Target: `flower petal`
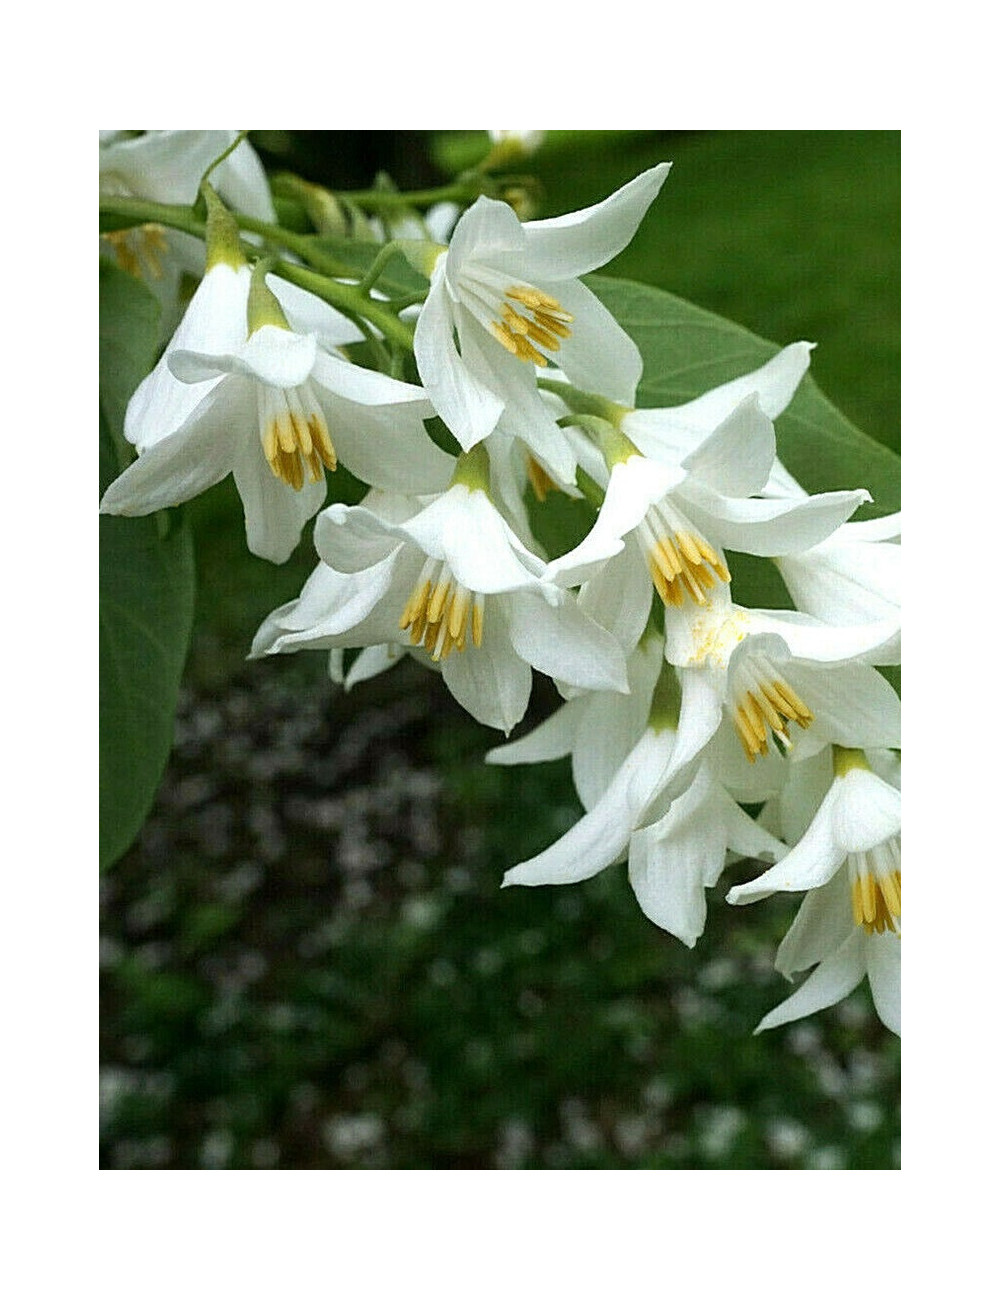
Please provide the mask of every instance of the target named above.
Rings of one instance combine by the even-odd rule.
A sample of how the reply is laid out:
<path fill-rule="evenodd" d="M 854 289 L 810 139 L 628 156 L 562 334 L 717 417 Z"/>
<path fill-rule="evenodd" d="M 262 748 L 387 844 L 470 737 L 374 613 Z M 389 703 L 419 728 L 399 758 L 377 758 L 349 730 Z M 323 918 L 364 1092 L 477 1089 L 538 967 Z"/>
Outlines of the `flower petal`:
<path fill-rule="evenodd" d="M 582 714 L 588 703 L 587 697 L 580 696 L 563 704 L 541 724 L 516 740 L 490 749 L 485 756 L 485 762 L 501 765 L 511 765 L 552 761 L 567 756 L 572 750 Z"/>
<path fill-rule="evenodd" d="M 235 377 L 215 387 L 175 432 L 149 446 L 107 489 L 99 507 L 102 513 L 131 516 L 142 515 L 189 500 L 220 481 L 230 473 L 251 429 L 256 442 L 256 411 L 249 386 Z"/>
<path fill-rule="evenodd" d="M 796 973 L 814 966 L 836 951 L 856 928 L 852 913 L 848 873 L 841 868 L 825 885 L 808 891 L 777 951 L 775 965 L 778 972 L 789 978 Z"/>
<path fill-rule="evenodd" d="M 642 173 L 602 201 L 589 207 L 557 217 L 525 223 L 523 229 L 526 239 L 524 251 L 516 255 L 502 254 L 490 258 L 492 265 L 515 272 L 530 282 L 547 279 L 562 280 L 579 276 L 604 264 L 624 249 L 631 240 L 650 205 L 656 197 L 670 169 L 670 163 L 661 163 Z"/>
<path fill-rule="evenodd" d="M 652 505 L 683 480 L 683 471 L 678 468 L 666 466 L 639 455 L 634 455 L 612 467 L 605 498 L 594 526 L 583 540 L 573 550 L 551 562 L 545 570 L 545 579 L 566 586 L 574 586 L 595 576 L 605 561 L 624 550 L 623 538 L 641 522 Z"/>
<path fill-rule="evenodd" d="M 572 333 L 562 343 L 558 354 L 561 369 L 572 384 L 591 392 L 598 392 L 610 400 L 629 406 L 634 403 L 636 389 L 642 373 L 643 363 L 638 347 L 610 312 L 586 286 L 574 280 L 553 284 L 537 284 L 538 288 L 548 292 L 559 301 L 561 308 L 573 316 Z"/>
<path fill-rule="evenodd" d="M 554 608 L 538 592 L 524 591 L 510 594 L 508 609 L 511 641 L 517 654 L 542 672 L 560 681 L 588 690 L 628 692 L 625 657 L 620 645 L 609 632 L 580 611 L 573 599 L 566 595 Z"/>
<path fill-rule="evenodd" d="M 787 999 L 766 1015 L 756 1028 L 755 1033 L 807 1016 L 841 1001 L 861 982 L 865 974 L 864 959 L 861 944 L 863 932 L 856 927 L 854 931 L 834 954 L 822 962 L 808 979 Z"/>
<path fill-rule="evenodd" d="M 868 976 L 876 1011 L 884 1024 L 898 1036 L 901 1032 L 901 941 L 898 935 L 887 932 L 866 936 L 866 957 Z"/>
<path fill-rule="evenodd" d="M 870 494 L 863 490 L 824 493 L 800 499 L 776 498 L 737 498 L 718 495 L 690 477 L 680 489 L 690 518 L 719 546 L 751 554 L 769 556 L 805 550 L 824 540 L 862 504 L 871 500 Z"/>
<path fill-rule="evenodd" d="M 497 599 L 487 602 L 481 644 L 451 655 L 442 662 L 442 676 L 453 696 L 471 716 L 484 725 L 497 728 L 509 734 L 523 716 L 528 704 L 531 688 L 531 668 L 515 654 L 511 645 L 502 602 Z"/>
<path fill-rule="evenodd" d="M 298 492 L 275 476 L 266 461 L 258 439 L 249 443 L 243 442 L 238 448 L 232 474 L 243 503 L 247 542 L 250 552 L 278 564 L 284 563 L 300 541 L 303 527 L 323 506 L 327 489 L 325 478 L 315 483 L 306 483 Z"/>
<path fill-rule="evenodd" d="M 125 437 L 141 451 L 178 429 L 220 379 L 218 372 L 198 383 L 185 383 L 175 377 L 168 364 L 170 352 L 175 349 L 189 349 L 211 353 L 236 351 L 245 337 L 246 306 L 251 278 L 250 268 L 244 266 L 236 270 L 222 263 L 212 267 L 201 280 L 165 353 L 151 372 L 139 385 L 127 406 L 124 423 Z"/>
<path fill-rule="evenodd" d="M 505 405 L 499 394 L 471 373 L 459 353 L 454 340 L 455 321 L 452 306 L 447 297 L 441 273 L 435 268 L 429 293 L 418 318 L 414 339 L 414 349 L 418 372 L 438 414 L 466 451 L 487 436 L 495 427 Z"/>
<path fill-rule="evenodd" d="M 624 763 L 604 795 L 590 812 L 586 813 L 568 832 L 542 853 L 511 868 L 504 876 L 503 886 L 575 883 L 589 878 L 624 856 L 633 827 L 632 810 L 629 793 L 633 779 L 638 772 L 654 771 L 659 775 L 668 769 L 674 738 L 672 732 L 657 733 L 647 730 Z"/>
<path fill-rule="evenodd" d="M 683 466 L 695 480 L 723 496 L 732 497 L 746 497 L 760 492 L 767 480 L 776 454 L 774 426 L 761 409 L 758 394 L 751 394 L 743 400 L 719 426 L 684 459 Z"/>

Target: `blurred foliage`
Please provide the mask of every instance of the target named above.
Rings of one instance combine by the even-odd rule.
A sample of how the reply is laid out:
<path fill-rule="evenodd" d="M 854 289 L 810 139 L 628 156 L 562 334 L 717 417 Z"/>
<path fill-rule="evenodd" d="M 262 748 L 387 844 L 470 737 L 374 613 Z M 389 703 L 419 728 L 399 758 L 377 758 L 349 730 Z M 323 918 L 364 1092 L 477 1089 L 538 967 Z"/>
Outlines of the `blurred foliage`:
<path fill-rule="evenodd" d="M 878 1024 L 865 989 L 829 1012 L 756 1038 L 751 1029 L 788 989 L 772 968 L 774 950 L 794 911 L 794 898 L 733 910 L 714 892 L 705 936 L 692 954 L 640 913 L 621 868 L 569 889 L 498 889 L 503 869 L 559 836 L 580 812 L 565 763 L 491 769 L 481 759 L 496 737 L 464 716 L 435 677 L 409 661 L 346 696 L 327 681 L 322 653 L 243 664 L 252 633 L 268 611 L 297 593 L 316 560 L 308 537 L 281 569 L 246 554 L 238 498 L 228 482 L 183 509 L 195 534 L 198 587 L 195 626 L 171 760 L 153 812 L 136 845 L 103 881 L 102 1165 L 112 1168 L 889 1168 L 898 1164 L 898 1041 Z M 608 269 L 678 293 L 777 342 L 816 339 L 813 373 L 838 408 L 888 446 L 898 445 L 898 133 L 602 133 L 549 140 L 535 159 L 547 215 L 596 201 L 646 165 L 672 157 L 676 167 L 635 242 Z M 343 187 L 367 186 L 380 168 L 408 186 L 443 178 L 440 157 L 419 134 L 260 133 L 268 163 Z M 548 714 L 556 698 L 540 681 L 525 726 Z M 359 488 L 337 472 L 331 490 L 351 501 Z M 724 885 L 754 874 L 749 864 L 726 873 Z"/>

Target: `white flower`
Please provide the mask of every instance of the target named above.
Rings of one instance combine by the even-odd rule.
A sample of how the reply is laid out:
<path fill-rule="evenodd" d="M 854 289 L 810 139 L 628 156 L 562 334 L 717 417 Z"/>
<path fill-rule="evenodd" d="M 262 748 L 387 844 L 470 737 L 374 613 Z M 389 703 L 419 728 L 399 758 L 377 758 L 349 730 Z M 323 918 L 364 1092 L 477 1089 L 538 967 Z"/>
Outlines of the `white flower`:
<path fill-rule="evenodd" d="M 276 612 L 255 641 L 256 653 L 279 652 L 311 645 L 325 648 L 408 644 L 414 653 L 422 646 L 432 663 L 439 664 L 448 689 L 477 720 L 509 732 L 526 710 L 531 684 L 531 667 L 588 689 L 627 690 L 624 656 L 611 634 L 581 613 L 569 594 L 541 581 L 542 562 L 525 548 L 490 501 L 485 488 L 486 467 L 462 459 L 451 487 L 405 517 L 389 517 L 372 502 L 359 506 L 332 505 L 318 518 L 315 537 L 317 550 L 326 567 L 314 572 L 303 594 L 303 606 Z"/>
<path fill-rule="evenodd" d="M 666 610 L 667 659 L 678 667 L 685 690 L 693 678 L 705 679 L 730 717 L 746 758 L 752 763 L 767 752 L 772 738 L 799 758 L 809 757 L 827 743 L 896 747 L 899 743 L 899 700 L 889 683 L 865 662 L 895 633 L 895 622 L 833 627 L 800 612 L 749 610 L 732 603 L 728 583 L 702 607 L 690 603 L 676 610 Z M 793 722 L 797 729 L 794 742 L 789 728 Z"/>
<path fill-rule="evenodd" d="M 139 457 L 109 488 L 100 506 L 104 513 L 140 515 L 190 499 L 232 473 L 243 502 L 249 550 L 279 564 L 288 558 L 300 538 L 302 525 L 322 507 L 326 492 L 324 468 L 335 468 L 338 459 L 368 483 L 390 489 L 433 490 L 447 483 L 452 461 L 430 441 L 421 421 L 433 413 L 422 389 L 354 365 L 321 349 L 314 334 L 301 334 L 279 325 L 264 324 L 230 352 L 172 348 L 167 363 L 174 377 L 192 384 L 208 382 L 212 385 L 179 427 L 145 443 Z"/>
<path fill-rule="evenodd" d="M 482 196 L 458 220 L 449 247 L 439 253 L 431 272 L 431 287 L 419 317 L 414 341 L 418 371 L 439 415 L 466 450 L 487 437 L 505 414 L 517 433 L 562 480 L 572 480 L 573 459 L 537 392 L 535 367 L 557 351 L 569 379 L 606 392 L 615 400 L 631 403 L 642 367 L 637 347 L 578 277 L 609 260 L 626 246 L 666 176 L 668 165 L 662 163 L 639 176 L 600 204 L 554 219 L 521 223 L 508 205 Z"/>
<path fill-rule="evenodd" d="M 595 575 L 608 560 L 626 549 L 626 537 L 634 537 L 632 561 L 639 550 L 663 604 L 676 607 L 689 600 L 704 606 L 708 591 L 718 583 L 729 583 L 730 574 L 720 550 L 724 546 L 756 555 L 776 555 L 806 549 L 826 538 L 870 495 L 863 490 L 826 493 L 794 500 L 755 499 L 768 478 L 775 458 L 774 426 L 761 409 L 756 393 L 745 398 L 698 446 L 679 461 L 653 460 L 637 452 L 629 440 L 608 429 L 610 472 L 605 498 L 592 531 L 576 548 L 548 565 L 546 578 L 570 586 Z"/>
<path fill-rule="evenodd" d="M 235 266 L 222 260 L 208 266 L 178 326 L 152 372 L 143 380 L 127 405 L 124 424 L 124 436 L 141 452 L 177 430 L 207 394 L 222 381 L 222 374 L 190 383 L 178 378 L 170 368 L 173 354 L 186 351 L 220 356 L 238 351 L 247 340 L 247 314 L 252 274 L 245 262 Z M 351 321 L 319 298 L 273 275 L 266 276 L 267 287 L 276 297 L 293 331 L 314 334 L 322 347 L 333 352 L 345 344 L 361 341 L 364 335 Z"/>
<path fill-rule="evenodd" d="M 839 1002 L 867 975 L 880 1018 L 892 1030 L 900 1032 L 899 990 L 901 910 L 900 792 L 874 773 L 861 750 L 834 749 L 833 781 L 807 829 L 786 856 L 756 879 L 728 891 L 729 903 L 748 904 L 778 891 L 808 891 L 802 905 L 778 952 L 776 967 L 787 976 L 815 965 L 816 969 L 793 994 L 764 1018 L 758 1029 L 770 1028 Z"/>

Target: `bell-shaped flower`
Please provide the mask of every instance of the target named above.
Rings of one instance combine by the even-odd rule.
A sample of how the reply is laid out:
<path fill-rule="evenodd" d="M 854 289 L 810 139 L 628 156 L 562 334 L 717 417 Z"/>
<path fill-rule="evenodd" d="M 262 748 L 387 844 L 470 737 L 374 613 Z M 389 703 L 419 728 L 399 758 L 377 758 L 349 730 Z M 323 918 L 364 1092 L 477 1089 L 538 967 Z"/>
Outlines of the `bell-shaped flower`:
<path fill-rule="evenodd" d="M 578 610 L 570 594 L 540 580 L 543 564 L 520 541 L 489 499 L 485 452 L 460 457 L 451 486 L 405 518 L 387 516 L 371 502 L 358 506 L 331 505 L 316 521 L 316 549 L 333 578 L 314 572 L 306 606 L 283 612 L 254 643 L 258 652 L 279 652 L 311 645 L 323 648 L 404 645 L 440 669 L 450 692 L 477 720 L 509 732 L 524 714 L 530 693 L 532 667 L 585 689 L 627 691 L 624 656 L 613 636 Z M 348 598 L 339 615 L 326 595 L 337 584 Z M 302 627 L 314 609 L 324 615 L 312 629 Z M 342 586 L 345 575 L 354 583 Z"/>
<path fill-rule="evenodd" d="M 788 976 L 813 966 L 817 967 L 793 994 L 765 1017 L 758 1028 L 763 1030 L 806 1015 L 842 1000 L 867 976 L 879 1016 L 893 1032 L 900 1033 L 901 825 L 899 788 L 875 774 L 861 749 L 834 748 L 832 782 L 808 827 L 793 848 L 773 867 L 754 880 L 731 889 L 726 898 L 733 904 L 747 904 L 780 891 L 806 891 L 805 899 L 777 954 L 777 970 Z"/>
<path fill-rule="evenodd" d="M 780 555 L 809 548 L 831 534 L 869 496 L 864 490 L 826 493 L 800 499 L 763 499 L 755 496 L 766 483 L 775 459 L 774 426 L 761 409 L 757 395 L 752 393 L 682 460 L 670 462 L 644 457 L 624 434 L 602 421 L 596 421 L 610 469 L 605 497 L 593 529 L 577 547 L 548 566 L 546 578 L 570 587 L 596 575 L 611 559 L 622 556 L 606 580 L 612 587 L 627 585 L 626 571 L 642 560 L 664 605 L 676 607 L 690 600 L 703 607 L 713 586 L 730 582 L 722 547 L 759 555 Z"/>
<path fill-rule="evenodd" d="M 557 354 L 569 379 L 606 392 L 615 400 L 631 404 L 642 367 L 638 349 L 599 301 L 577 278 L 608 261 L 628 244 L 668 172 L 666 163 L 641 174 L 601 203 L 557 218 L 521 223 L 509 205 L 481 196 L 458 220 L 448 248 L 435 250 L 428 296 L 420 312 L 415 335 L 415 354 L 420 377 L 442 419 L 466 450 L 486 438 L 503 418 L 562 480 L 571 480 L 574 466 L 570 449 L 560 444 L 560 433 L 538 395 L 535 368 Z"/>
<path fill-rule="evenodd" d="M 173 377 L 191 385 L 205 383 L 208 390 L 180 426 L 144 443 L 139 457 L 107 490 L 101 504 L 102 512 L 138 516 L 190 499 L 232 473 L 244 507 L 248 546 L 253 553 L 280 563 L 287 559 L 300 538 L 302 526 L 320 509 L 326 496 L 325 468 L 335 468 L 339 458 L 357 476 L 379 488 L 424 491 L 438 490 L 448 481 L 453 461 L 429 439 L 422 421 L 433 413 L 422 389 L 350 363 L 320 347 L 316 334 L 295 332 L 260 276 L 258 282 L 265 319 L 237 346 L 223 352 L 173 347 L 166 360 Z M 153 423 L 147 413 L 137 422 L 147 431 Z"/>
<path fill-rule="evenodd" d="M 732 603 L 728 583 L 703 607 L 692 604 L 666 612 L 666 658 L 679 668 L 684 689 L 697 678 L 708 684 L 731 721 L 746 759 L 752 763 L 769 752 L 769 743 L 776 741 L 784 754 L 794 749 L 795 758 L 807 758 L 829 743 L 891 748 L 899 745 L 900 701 L 888 682 L 866 662 L 895 635 L 895 621 L 835 627 L 796 611 L 749 610 Z"/>

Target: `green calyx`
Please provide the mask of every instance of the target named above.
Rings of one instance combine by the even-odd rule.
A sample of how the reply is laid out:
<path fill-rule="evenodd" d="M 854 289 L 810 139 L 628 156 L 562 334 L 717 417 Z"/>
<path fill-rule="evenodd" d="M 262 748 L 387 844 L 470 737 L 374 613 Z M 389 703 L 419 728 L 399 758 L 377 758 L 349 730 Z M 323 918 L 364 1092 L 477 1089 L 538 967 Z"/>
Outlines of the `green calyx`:
<path fill-rule="evenodd" d="M 468 451 L 462 453 L 458 456 L 455 469 L 451 479 L 451 485 L 461 484 L 472 490 L 477 490 L 488 493 L 489 485 L 489 458 L 485 446 L 480 443 Z"/>
<path fill-rule="evenodd" d="M 247 321 L 248 337 L 264 326 L 269 325 L 287 330 L 291 327 L 277 298 L 266 283 L 266 274 L 271 268 L 271 261 L 264 259 L 257 263 L 253 270 L 247 307 Z"/>
<path fill-rule="evenodd" d="M 844 777 L 851 771 L 857 769 L 871 771 L 870 766 L 862 749 L 850 748 L 832 745 L 834 773 L 836 777 Z"/>
<path fill-rule="evenodd" d="M 675 669 L 668 663 L 664 662 L 653 694 L 648 721 L 648 725 L 656 734 L 667 729 L 677 732 L 681 705 L 681 686 Z"/>
<path fill-rule="evenodd" d="M 205 231 L 206 245 L 206 271 L 220 263 L 238 269 L 246 264 L 240 242 L 239 228 L 236 221 L 211 186 L 203 181 L 200 192 L 206 206 L 207 216 Z"/>
<path fill-rule="evenodd" d="M 440 256 L 447 251 L 446 246 L 432 241 L 403 239 L 395 242 L 395 247 L 404 255 L 411 266 L 429 279 Z"/>

